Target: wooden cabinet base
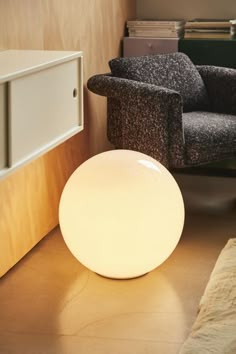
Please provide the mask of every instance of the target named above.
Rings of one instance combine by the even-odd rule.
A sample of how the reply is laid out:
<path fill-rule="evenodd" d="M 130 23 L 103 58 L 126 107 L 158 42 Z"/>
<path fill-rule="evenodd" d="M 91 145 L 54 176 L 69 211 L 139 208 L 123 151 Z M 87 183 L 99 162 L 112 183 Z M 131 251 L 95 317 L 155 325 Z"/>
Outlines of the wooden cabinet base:
<path fill-rule="evenodd" d="M 88 158 L 88 152 L 81 150 L 81 146 L 87 146 L 85 139 L 87 139 L 85 132 L 81 132 L 49 152 L 21 168 L 17 170 L 6 178 L 0 181 L 0 276 L 2 276 L 13 266 L 58 224 L 58 206 L 62 190 L 67 180 L 73 171 L 84 161 Z"/>

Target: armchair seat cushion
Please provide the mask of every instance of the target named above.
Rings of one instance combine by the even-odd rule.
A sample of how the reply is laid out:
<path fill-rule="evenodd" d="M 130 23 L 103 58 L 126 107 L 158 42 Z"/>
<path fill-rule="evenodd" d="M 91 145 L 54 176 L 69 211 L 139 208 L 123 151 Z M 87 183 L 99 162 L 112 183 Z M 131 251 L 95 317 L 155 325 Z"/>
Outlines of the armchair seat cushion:
<path fill-rule="evenodd" d="M 231 154 L 231 157 L 236 156 L 236 116 L 232 115 L 199 111 L 201 112 L 194 112 L 184 113 L 182 117 L 184 130 L 185 144 L 186 163 L 190 165 L 197 164 L 195 165 L 206 163 L 209 161 L 215 161 L 223 159 L 227 157 Z"/>
<path fill-rule="evenodd" d="M 155 55 L 125 58 L 116 58 L 109 61 L 109 65 L 113 76 L 126 79 L 133 80 L 164 87 L 176 91 L 181 94 L 183 101 L 183 110 L 186 112 L 197 110 L 208 110 L 209 104 L 207 91 L 203 80 L 196 67 L 187 56 L 183 53 L 178 52 L 164 55 Z"/>

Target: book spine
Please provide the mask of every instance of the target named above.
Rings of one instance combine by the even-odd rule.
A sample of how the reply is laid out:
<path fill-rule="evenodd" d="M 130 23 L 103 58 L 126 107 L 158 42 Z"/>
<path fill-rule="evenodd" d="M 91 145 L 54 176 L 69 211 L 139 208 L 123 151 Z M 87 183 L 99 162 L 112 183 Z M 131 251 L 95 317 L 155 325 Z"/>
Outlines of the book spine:
<path fill-rule="evenodd" d="M 163 24 L 168 25 L 181 25 L 185 23 L 185 21 L 166 21 L 162 20 L 164 21 L 127 21 L 127 25 L 133 25 L 137 26 L 144 25 L 165 25 Z"/>
<path fill-rule="evenodd" d="M 187 29 L 188 28 L 230 28 L 230 23 L 229 21 L 227 22 L 221 22 L 223 23 L 217 22 L 186 22 L 184 27 Z"/>
<path fill-rule="evenodd" d="M 156 32 L 131 32 L 130 34 L 129 32 L 129 37 L 141 37 L 158 38 L 179 38 L 180 36 L 180 34 L 175 32 Z"/>
<path fill-rule="evenodd" d="M 230 33 L 185 33 L 184 36 L 184 38 L 191 39 L 230 39 L 231 37 Z"/>
<path fill-rule="evenodd" d="M 163 26 L 127 26 L 128 29 L 150 30 L 156 30 L 160 29 L 169 30 L 176 30 L 183 29 L 183 26 L 175 26 L 165 25 Z"/>

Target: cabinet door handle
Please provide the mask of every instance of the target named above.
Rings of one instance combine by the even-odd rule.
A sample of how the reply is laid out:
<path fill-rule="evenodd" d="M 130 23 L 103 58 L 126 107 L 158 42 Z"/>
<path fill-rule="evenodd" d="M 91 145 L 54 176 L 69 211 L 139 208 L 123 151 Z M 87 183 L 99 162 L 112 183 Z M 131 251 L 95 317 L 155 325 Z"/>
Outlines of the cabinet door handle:
<path fill-rule="evenodd" d="M 74 88 L 73 91 L 73 97 L 76 98 L 78 94 L 78 92 L 77 88 Z"/>

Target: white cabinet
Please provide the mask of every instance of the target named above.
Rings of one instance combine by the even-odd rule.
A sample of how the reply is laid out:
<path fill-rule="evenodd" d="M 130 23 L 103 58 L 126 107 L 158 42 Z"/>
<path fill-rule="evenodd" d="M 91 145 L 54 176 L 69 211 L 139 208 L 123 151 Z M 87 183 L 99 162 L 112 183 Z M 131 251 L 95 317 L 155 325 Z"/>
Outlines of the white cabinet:
<path fill-rule="evenodd" d="M 6 87 L 4 84 L 0 84 L 0 170 L 4 168 L 6 166 L 7 150 L 7 136 L 6 117 Z"/>
<path fill-rule="evenodd" d="M 54 147 L 83 129 L 83 103 L 82 52 L 37 51 L 22 50 L 18 51 L 14 50 L 0 52 L 0 175 L 4 175 L 8 172 L 16 168 Z"/>

